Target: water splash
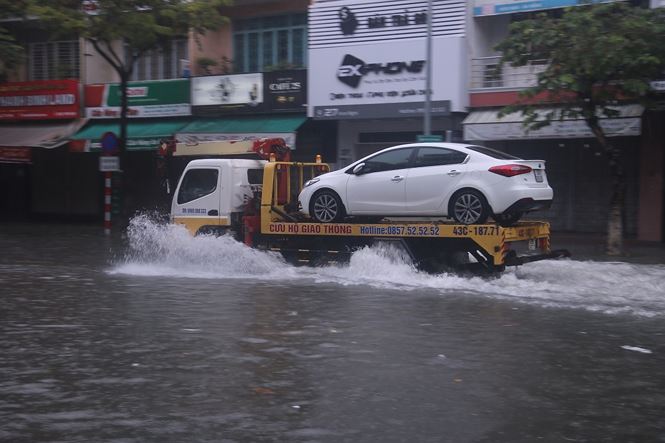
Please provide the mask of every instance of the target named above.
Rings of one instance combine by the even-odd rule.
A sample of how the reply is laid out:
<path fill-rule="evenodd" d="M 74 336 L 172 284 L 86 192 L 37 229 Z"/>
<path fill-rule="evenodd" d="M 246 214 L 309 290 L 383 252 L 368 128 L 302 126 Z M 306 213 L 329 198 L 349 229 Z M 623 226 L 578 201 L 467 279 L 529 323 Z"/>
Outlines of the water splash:
<path fill-rule="evenodd" d="M 149 217 L 141 216 L 132 220 L 129 230 L 130 250 L 125 259 L 109 272 L 143 276 L 161 276 L 224 279 L 242 278 L 246 279 L 350 285 L 365 285 L 373 287 L 411 291 L 426 289 L 437 291 L 443 294 L 461 293 L 553 307 L 582 309 L 613 314 L 620 313 L 651 317 L 665 314 L 665 265 L 642 265 L 619 262 L 602 262 L 566 260 L 554 260 L 532 263 L 516 268 L 510 268 L 497 278 L 468 277 L 452 274 L 431 275 L 418 271 L 401 249 L 383 243 L 356 251 L 348 264 L 311 268 L 296 268 L 287 264 L 278 254 L 252 249 L 228 236 L 203 236 L 193 237 L 181 226 L 155 223 Z"/>

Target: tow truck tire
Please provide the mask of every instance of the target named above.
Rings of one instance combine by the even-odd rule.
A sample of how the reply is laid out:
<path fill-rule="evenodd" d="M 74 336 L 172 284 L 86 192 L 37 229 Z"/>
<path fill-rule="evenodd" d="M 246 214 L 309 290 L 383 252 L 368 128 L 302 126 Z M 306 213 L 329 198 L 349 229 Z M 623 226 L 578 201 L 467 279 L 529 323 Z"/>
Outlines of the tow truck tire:
<path fill-rule="evenodd" d="M 334 191 L 328 189 L 324 189 L 317 192 L 312 198 L 310 205 L 310 215 L 316 222 L 323 223 L 340 222 L 344 217 L 345 213 L 343 205 L 340 198 Z"/>
<path fill-rule="evenodd" d="M 449 216 L 453 218 L 457 223 L 464 224 L 480 224 L 485 223 L 488 218 L 491 211 L 485 198 L 478 190 L 470 189 L 463 189 L 458 191 L 451 197 L 449 205 Z"/>
<path fill-rule="evenodd" d="M 497 214 L 493 215 L 494 220 L 501 226 L 506 227 L 514 226 L 519 220 L 523 214 L 519 212 L 509 213 Z"/>

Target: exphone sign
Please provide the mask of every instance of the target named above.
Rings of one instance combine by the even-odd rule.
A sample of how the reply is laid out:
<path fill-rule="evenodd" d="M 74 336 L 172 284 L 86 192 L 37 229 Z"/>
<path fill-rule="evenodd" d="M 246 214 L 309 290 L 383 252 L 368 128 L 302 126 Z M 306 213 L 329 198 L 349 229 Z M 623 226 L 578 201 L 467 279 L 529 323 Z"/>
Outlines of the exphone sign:
<path fill-rule="evenodd" d="M 426 72 L 425 47 L 419 39 L 378 44 L 323 48 L 310 51 L 310 69 L 308 73 L 308 115 L 315 118 L 365 118 L 417 116 L 423 113 L 423 106 L 426 96 Z M 433 51 L 438 54 L 445 54 L 445 57 L 434 57 L 432 68 L 437 74 L 432 80 L 431 92 L 432 108 L 437 115 L 446 115 L 453 111 L 463 111 L 468 101 L 465 71 L 465 47 L 463 38 L 434 39 Z"/>
<path fill-rule="evenodd" d="M 337 72 L 337 78 L 343 83 L 353 88 L 357 88 L 363 78 L 368 75 L 385 76 L 389 77 L 404 74 L 421 74 L 425 65 L 425 60 L 417 60 L 408 62 L 400 61 L 396 61 L 385 63 L 366 63 L 361 59 L 349 54 L 346 54 Z"/>

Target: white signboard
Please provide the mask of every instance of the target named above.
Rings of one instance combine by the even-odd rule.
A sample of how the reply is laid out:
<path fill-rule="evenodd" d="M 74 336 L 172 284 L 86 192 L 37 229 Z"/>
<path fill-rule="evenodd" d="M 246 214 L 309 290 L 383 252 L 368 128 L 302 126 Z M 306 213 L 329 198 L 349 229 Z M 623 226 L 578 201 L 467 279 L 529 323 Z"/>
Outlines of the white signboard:
<path fill-rule="evenodd" d="M 342 46 L 375 42 L 379 43 L 404 39 L 425 38 L 427 32 L 428 0 L 401 0 L 397 1 L 375 0 L 330 0 L 313 2 L 309 9 L 309 50 L 323 47 Z M 432 2 L 432 33 L 433 37 L 448 36 L 465 36 L 466 1 L 462 0 L 437 0 Z"/>
<path fill-rule="evenodd" d="M 192 106 L 207 106 L 247 104 L 252 105 L 263 103 L 263 77 L 261 73 L 196 77 L 191 78 L 192 92 L 191 96 Z"/>
<path fill-rule="evenodd" d="M 195 145 L 201 142 L 226 141 L 239 141 L 256 140 L 262 138 L 280 138 L 284 139 L 287 145 L 293 149 L 295 147 L 296 133 L 287 132 L 289 133 L 180 133 L 176 134 L 176 139 L 178 143 L 181 143 Z"/>
<path fill-rule="evenodd" d="M 118 156 L 99 156 L 99 172 L 107 172 L 120 171 L 120 164 Z"/>
<path fill-rule="evenodd" d="M 426 47 L 424 39 L 414 39 L 372 44 L 322 48 L 310 50 L 310 68 L 308 74 L 308 115 L 316 118 L 316 108 L 367 105 L 381 105 L 399 103 L 424 103 L 426 90 Z M 432 94 L 430 99 L 434 102 L 451 102 L 448 111 L 465 111 L 468 100 L 468 96 L 465 71 L 466 63 L 466 50 L 463 38 L 459 37 L 433 38 Z"/>
<path fill-rule="evenodd" d="M 464 124 L 464 139 L 469 141 L 478 140 L 500 140 L 523 139 L 548 139 L 571 138 L 594 138 L 595 136 L 583 120 L 566 120 L 562 121 L 553 121 L 547 126 L 536 130 L 526 131 L 522 122 L 469 124 Z M 622 136 L 638 136 L 641 132 L 641 118 L 622 118 L 610 119 L 604 118 L 599 121 L 607 137 Z"/>

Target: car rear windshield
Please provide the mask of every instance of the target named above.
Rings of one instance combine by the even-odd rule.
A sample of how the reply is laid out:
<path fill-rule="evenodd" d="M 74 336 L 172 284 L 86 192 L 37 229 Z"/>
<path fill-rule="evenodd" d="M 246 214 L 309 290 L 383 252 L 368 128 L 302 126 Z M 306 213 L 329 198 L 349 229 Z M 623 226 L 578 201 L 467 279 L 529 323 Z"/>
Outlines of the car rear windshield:
<path fill-rule="evenodd" d="M 501 151 L 496 150 L 491 148 L 480 146 L 466 146 L 466 148 L 486 155 L 496 159 L 509 160 L 519 160 L 520 158 L 511 155 Z"/>

